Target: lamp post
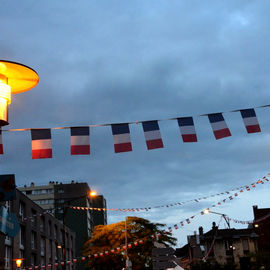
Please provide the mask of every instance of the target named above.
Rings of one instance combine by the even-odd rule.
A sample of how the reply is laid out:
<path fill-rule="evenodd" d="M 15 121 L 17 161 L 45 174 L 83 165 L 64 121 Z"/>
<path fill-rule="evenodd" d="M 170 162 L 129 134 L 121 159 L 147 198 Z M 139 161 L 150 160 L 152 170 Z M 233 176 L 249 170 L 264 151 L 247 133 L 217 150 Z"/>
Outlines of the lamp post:
<path fill-rule="evenodd" d="M 27 91 L 33 88 L 38 84 L 39 80 L 38 74 L 34 70 L 29 67 L 19 63 L 4 60 L 0 60 L 0 127 L 3 126 L 8 125 L 8 106 L 11 102 L 11 94 L 15 94 Z"/>
<path fill-rule="evenodd" d="M 11 94 L 15 94 L 27 91 L 33 88 L 37 85 L 39 81 L 39 77 L 37 73 L 31 68 L 19 63 L 4 60 L 0 60 L 0 130 L 1 127 L 9 124 L 8 119 L 8 107 L 11 102 Z M 2 258 L 4 258 L 3 249 L 0 249 L 0 264 L 2 264 Z M 4 237 L 4 233 L 0 232 L 0 241 L 2 244 L 2 237 Z M 21 259 L 18 259 L 18 263 L 21 263 Z M 0 207 L 2 204 L 0 201 Z"/>
<path fill-rule="evenodd" d="M 217 212 L 212 211 L 208 209 L 205 209 L 203 212 L 206 214 L 213 213 L 211 214 L 216 214 L 222 216 L 222 217 L 225 221 L 229 229 L 230 229 L 230 225 L 228 216 L 225 214 Z"/>
<path fill-rule="evenodd" d="M 125 248 L 126 246 L 125 255 L 125 266 L 126 268 L 124 269 L 129 270 L 131 270 L 131 261 L 129 259 L 128 254 L 128 250 L 127 241 L 128 243 L 127 239 L 128 241 L 127 234 L 127 221 L 128 217 L 126 215 L 125 220 Z"/>

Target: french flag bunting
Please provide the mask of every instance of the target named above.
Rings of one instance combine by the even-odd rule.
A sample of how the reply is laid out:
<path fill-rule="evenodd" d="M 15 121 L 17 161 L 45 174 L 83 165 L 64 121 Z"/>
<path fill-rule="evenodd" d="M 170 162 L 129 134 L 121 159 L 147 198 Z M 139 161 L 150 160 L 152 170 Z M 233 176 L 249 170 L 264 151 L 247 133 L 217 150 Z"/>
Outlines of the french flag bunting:
<path fill-rule="evenodd" d="M 254 109 L 246 109 L 244 110 L 240 110 L 241 115 L 243 119 L 246 129 L 248 133 L 254 133 L 261 132 L 260 125 L 259 125 L 257 117 Z"/>
<path fill-rule="evenodd" d="M 126 122 L 125 124 L 113 124 L 111 125 L 114 142 L 114 147 L 115 153 L 127 152 L 132 151 L 132 145 L 130 139 L 130 133 L 129 126 Z"/>
<path fill-rule="evenodd" d="M 192 117 L 184 117 L 182 118 L 177 118 L 178 123 L 180 130 L 182 136 L 183 142 L 197 142 L 197 137 L 194 125 L 194 122 Z"/>
<path fill-rule="evenodd" d="M 2 131 L 0 127 L 0 155 L 3 155 L 3 149 L 2 136 Z"/>
<path fill-rule="evenodd" d="M 90 132 L 89 127 L 72 127 L 70 128 L 71 136 L 71 155 L 89 155 L 90 153 L 90 143 L 89 134 Z"/>
<path fill-rule="evenodd" d="M 32 159 L 51 158 L 52 158 L 52 149 L 51 134 L 51 130 L 49 129 L 31 129 L 32 147 Z"/>
<path fill-rule="evenodd" d="M 159 128 L 158 121 L 144 121 L 146 122 L 142 122 L 145 138 L 147 146 L 147 149 L 150 150 L 159 148 L 163 148 L 163 142 L 161 136 L 160 130 Z"/>
<path fill-rule="evenodd" d="M 222 114 L 223 113 L 216 113 L 212 114 L 208 114 L 208 116 L 211 126 L 213 130 L 214 135 L 216 139 L 216 140 L 231 136 L 231 133 L 227 126 L 227 125 Z"/>

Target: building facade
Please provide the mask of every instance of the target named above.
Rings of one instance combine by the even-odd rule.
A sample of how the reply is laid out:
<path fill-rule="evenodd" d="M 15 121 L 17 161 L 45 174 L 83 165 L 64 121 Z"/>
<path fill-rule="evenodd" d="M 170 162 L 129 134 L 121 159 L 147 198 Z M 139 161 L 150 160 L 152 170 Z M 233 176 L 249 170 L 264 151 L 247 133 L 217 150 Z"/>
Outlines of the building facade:
<path fill-rule="evenodd" d="M 107 225 L 107 211 L 93 211 L 93 226 L 102 225 Z M 107 208 L 106 199 L 101 195 L 96 195 L 92 200 L 92 207 L 96 208 L 105 209 Z"/>
<path fill-rule="evenodd" d="M 87 210 L 81 211 L 72 209 L 68 206 L 71 206 L 106 208 L 106 199 L 101 195 L 90 197 L 89 195 L 91 191 L 87 183 L 81 183 L 73 181 L 66 183 L 50 181 L 48 185 L 36 185 L 32 182 L 30 186 L 26 186 L 19 188 L 21 191 L 43 208 L 46 209 L 51 210 L 55 217 L 76 233 L 76 256 L 81 256 L 83 245 L 92 234 L 94 226 L 100 224 L 107 224 L 107 215 L 106 211 L 97 211 Z"/>
<path fill-rule="evenodd" d="M 208 261 L 215 261 L 223 265 L 229 263 L 240 265 L 242 261 L 248 260 L 247 255 L 257 252 L 258 248 L 257 244 L 258 236 L 253 229 L 218 229 L 214 222 L 212 229 L 206 233 L 203 233 L 203 229 L 201 226 L 199 229 L 199 234 L 188 236 L 189 254 L 189 259 L 190 263 L 194 262 L 199 261 L 206 257 Z"/>
<path fill-rule="evenodd" d="M 259 251 L 270 251 L 270 208 L 258 208 L 258 206 L 253 206 L 254 220 L 255 223 L 254 228 L 255 232 L 259 235 L 258 242 L 258 247 Z"/>
<path fill-rule="evenodd" d="M 0 232 L 0 269 L 9 270 L 16 269 L 15 263 L 15 259 L 19 258 L 23 258 L 23 262 L 22 267 L 32 267 L 32 269 L 39 267 L 39 268 L 51 266 L 51 269 L 60 269 L 61 263 L 65 262 L 66 269 L 74 269 L 74 265 L 71 261 L 75 256 L 75 234 L 52 215 L 45 212 L 43 208 L 42 208 L 21 192 L 16 189 L 16 200 L 6 202 L 5 206 L 8 211 L 14 213 L 17 217 L 20 227 L 19 233 L 13 238 L 6 236 Z M 64 250 L 65 252 L 65 259 L 64 256 Z M 57 267 L 57 262 L 59 266 Z"/>

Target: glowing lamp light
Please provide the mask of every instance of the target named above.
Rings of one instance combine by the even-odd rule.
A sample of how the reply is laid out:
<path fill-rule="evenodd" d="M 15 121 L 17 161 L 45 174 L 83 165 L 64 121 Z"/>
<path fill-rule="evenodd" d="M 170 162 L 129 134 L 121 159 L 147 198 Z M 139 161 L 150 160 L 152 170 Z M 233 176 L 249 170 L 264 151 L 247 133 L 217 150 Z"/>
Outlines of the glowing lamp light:
<path fill-rule="evenodd" d="M 19 63 L 8 61 L 0 60 L 0 126 L 8 125 L 8 106 L 11 102 L 11 94 L 15 94 L 27 91 L 33 88 L 37 85 L 39 81 L 39 77 L 37 73 L 31 68 L 26 66 Z"/>
<path fill-rule="evenodd" d="M 97 194 L 97 192 L 95 191 L 91 191 L 90 193 L 90 197 L 95 197 Z"/>
<path fill-rule="evenodd" d="M 203 214 L 209 214 L 210 212 L 210 210 L 209 209 L 205 209 L 203 212 L 205 213 Z"/>
<path fill-rule="evenodd" d="M 22 263 L 22 259 L 16 259 L 16 264 L 17 268 L 20 268 Z"/>

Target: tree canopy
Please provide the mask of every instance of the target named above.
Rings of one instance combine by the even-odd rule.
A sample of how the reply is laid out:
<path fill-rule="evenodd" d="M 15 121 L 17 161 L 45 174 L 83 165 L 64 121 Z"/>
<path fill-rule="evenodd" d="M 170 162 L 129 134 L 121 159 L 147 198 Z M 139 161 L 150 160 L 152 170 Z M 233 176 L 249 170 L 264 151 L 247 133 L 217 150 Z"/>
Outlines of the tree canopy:
<path fill-rule="evenodd" d="M 83 255 L 85 256 L 103 253 L 103 256 L 91 256 L 87 267 L 94 270 L 114 270 L 123 269 L 125 266 L 125 250 L 123 250 L 123 246 L 125 246 L 125 221 L 120 222 L 108 225 L 101 225 L 95 226 L 92 237 L 88 240 L 86 242 L 83 249 Z M 176 238 L 173 238 L 170 232 L 163 233 L 164 224 L 156 223 L 152 223 L 146 219 L 135 217 L 127 217 L 127 243 L 132 245 L 127 248 L 127 254 L 132 263 L 132 269 L 152 269 L 152 250 L 154 247 L 154 241 L 165 244 L 166 246 L 175 245 L 176 243 Z M 159 235 L 158 240 L 153 239 L 151 236 L 155 234 Z M 143 244 L 138 244 L 138 240 L 143 240 Z M 122 247 L 120 253 L 116 249 L 118 247 Z M 110 251 L 115 248 L 115 252 Z M 105 251 L 109 251 L 106 256 Z"/>

